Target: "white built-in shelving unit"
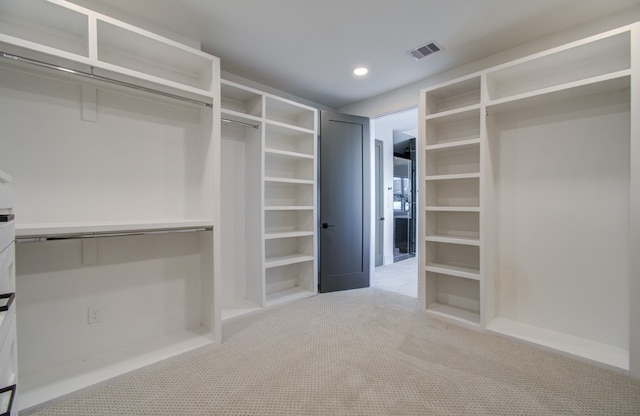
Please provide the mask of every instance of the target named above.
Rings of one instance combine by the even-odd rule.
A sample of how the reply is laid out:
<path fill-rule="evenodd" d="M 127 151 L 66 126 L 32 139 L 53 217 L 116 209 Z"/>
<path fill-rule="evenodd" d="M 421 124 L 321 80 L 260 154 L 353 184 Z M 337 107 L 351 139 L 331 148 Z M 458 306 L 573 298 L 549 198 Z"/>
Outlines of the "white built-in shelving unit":
<path fill-rule="evenodd" d="M 422 190 L 421 249 L 424 306 L 430 312 L 451 317 L 475 325 L 480 325 L 480 150 L 481 139 L 480 76 L 471 77 L 435 88 L 423 95 L 421 161 L 420 174 Z"/>
<path fill-rule="evenodd" d="M 13 193 L 11 187 L 12 177 L 0 170 L 0 412 L 9 416 L 17 416 L 18 412 L 17 400 L 18 382 L 17 338 L 16 325 L 16 312 L 15 249 L 15 222 L 13 208 Z"/>
<path fill-rule="evenodd" d="M 223 80 L 221 88 L 222 106 L 222 151 L 225 156 L 222 162 L 222 214 L 225 219 L 222 230 L 225 243 L 222 256 L 223 301 L 222 316 L 226 319 L 260 308 L 315 295 L 317 291 L 317 260 L 316 187 L 317 110 L 313 108 L 232 82 Z"/>
<path fill-rule="evenodd" d="M 639 311 L 640 271 L 632 256 L 640 250 L 632 228 L 639 223 L 638 176 L 633 173 L 632 161 L 638 161 L 640 150 L 638 120 L 638 85 L 631 80 L 639 77 L 640 66 L 634 45 L 640 38 L 640 26 L 635 24 L 549 50 L 423 90 L 421 94 L 420 132 L 421 144 L 421 244 L 420 255 L 421 299 L 426 312 L 541 346 L 640 375 Z"/>
<path fill-rule="evenodd" d="M 27 409 L 153 363 L 220 342 L 220 308 L 217 290 L 219 239 L 219 60 L 201 51 L 112 18 L 61 0 L 9 0 L 0 2 L 0 122 L 3 126 L 0 165 L 12 173 L 16 212 L 17 268 L 20 373 L 19 408 Z"/>

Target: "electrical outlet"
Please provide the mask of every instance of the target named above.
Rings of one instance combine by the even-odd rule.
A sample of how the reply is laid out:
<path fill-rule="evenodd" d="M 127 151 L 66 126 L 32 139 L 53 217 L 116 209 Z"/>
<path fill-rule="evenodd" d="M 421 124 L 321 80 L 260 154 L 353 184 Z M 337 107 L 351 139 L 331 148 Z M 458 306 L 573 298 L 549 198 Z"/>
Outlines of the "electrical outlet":
<path fill-rule="evenodd" d="M 101 322 L 101 314 L 98 308 L 88 308 L 88 324 L 95 324 Z"/>

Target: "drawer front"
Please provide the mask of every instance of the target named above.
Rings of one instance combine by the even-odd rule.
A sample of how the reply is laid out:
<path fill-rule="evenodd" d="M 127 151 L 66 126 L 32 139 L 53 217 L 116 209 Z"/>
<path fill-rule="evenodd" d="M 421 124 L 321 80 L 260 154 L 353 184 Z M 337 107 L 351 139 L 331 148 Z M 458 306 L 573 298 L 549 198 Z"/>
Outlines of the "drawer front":
<path fill-rule="evenodd" d="M 13 208 L 13 193 L 12 189 L 8 186 L 0 182 L 0 210 Z"/>
<path fill-rule="evenodd" d="M 15 337 L 16 332 L 15 325 L 15 318 L 16 314 L 15 301 L 8 310 L 0 312 L 0 350 L 5 348 L 5 345 L 12 342 Z M 5 361 L 0 361 L 0 363 L 4 364 Z M 1 368 L 5 368 L 2 364 Z"/>
<path fill-rule="evenodd" d="M 0 222 L 0 252 L 4 251 L 4 250 L 14 242 L 15 238 L 15 220 L 8 222 Z"/>
<path fill-rule="evenodd" d="M 0 294 L 10 293 L 15 292 L 15 245 L 11 244 L 0 253 Z"/>
<path fill-rule="evenodd" d="M 4 341 L 0 345 L 0 388 L 10 386 L 17 383 L 17 347 L 16 326 L 15 314 L 10 310 L 10 314 L 5 317 L 5 321 L 8 325 L 8 334 L 5 334 Z M 14 396 L 13 410 L 12 415 L 17 414 L 17 409 Z"/>

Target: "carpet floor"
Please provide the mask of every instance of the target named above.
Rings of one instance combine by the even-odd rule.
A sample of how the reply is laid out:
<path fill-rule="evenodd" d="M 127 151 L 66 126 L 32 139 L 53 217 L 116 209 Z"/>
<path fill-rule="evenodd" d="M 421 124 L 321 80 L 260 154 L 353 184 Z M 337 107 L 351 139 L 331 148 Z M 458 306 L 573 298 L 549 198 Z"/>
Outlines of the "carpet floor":
<path fill-rule="evenodd" d="M 554 415 L 640 415 L 640 381 L 591 365 L 485 333 L 450 325 L 420 313 L 416 299 L 374 288 L 326 294 L 244 316 L 223 324 L 224 343 L 88 392 L 33 413 L 38 416 L 237 415 Z"/>

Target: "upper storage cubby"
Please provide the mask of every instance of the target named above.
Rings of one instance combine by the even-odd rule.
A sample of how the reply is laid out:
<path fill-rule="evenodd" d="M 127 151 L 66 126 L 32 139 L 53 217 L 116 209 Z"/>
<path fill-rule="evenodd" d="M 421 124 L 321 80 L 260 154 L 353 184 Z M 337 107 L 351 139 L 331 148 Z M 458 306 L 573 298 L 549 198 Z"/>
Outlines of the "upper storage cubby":
<path fill-rule="evenodd" d="M 480 205 L 479 180 L 479 174 L 475 174 L 475 179 L 472 173 L 467 175 L 457 175 L 457 177 L 447 178 L 440 180 L 430 180 L 426 181 L 426 210 L 450 209 L 470 211 L 477 210 Z"/>
<path fill-rule="evenodd" d="M 429 117 L 424 121 L 425 127 L 426 145 L 427 149 L 461 144 L 468 144 L 470 140 L 479 142 L 480 134 L 480 122 L 481 118 L 479 109 L 471 109 L 466 111 L 456 112 L 451 114 L 435 117 Z"/>
<path fill-rule="evenodd" d="M 43 46 L 78 55 L 85 57 L 89 57 L 88 15 L 63 7 L 57 4 L 40 0 L 22 0 L 18 1 L 0 1 L 0 41 L 6 42 L 7 36 L 26 41 L 31 42 L 37 46 Z"/>
<path fill-rule="evenodd" d="M 427 177 L 438 177 L 441 175 L 451 175 L 475 173 L 480 173 L 480 147 L 478 142 L 463 146 L 449 147 L 426 151 L 426 171 Z"/>
<path fill-rule="evenodd" d="M 316 121 L 315 112 L 312 108 L 301 106 L 300 104 L 289 102 L 286 100 L 273 97 L 267 97 L 266 106 L 266 118 L 270 121 L 281 123 L 294 127 L 307 130 L 314 130 Z"/>
<path fill-rule="evenodd" d="M 313 132 L 305 132 L 277 125 L 269 124 L 266 129 L 266 133 L 265 145 L 266 149 L 288 153 L 302 157 L 309 157 L 313 158 L 315 154 L 315 136 Z"/>
<path fill-rule="evenodd" d="M 308 181 L 313 182 L 315 177 L 315 164 L 313 158 L 293 156 L 287 152 L 271 151 L 265 152 L 265 176 L 268 178 L 288 179 L 292 181 L 306 182 Z"/>
<path fill-rule="evenodd" d="M 125 87 L 135 86 L 139 89 L 152 89 L 174 97 L 210 104 L 212 100 L 218 66 L 217 59 L 201 51 L 63 0 L 1 0 L 0 5 L 0 50 L 18 57 L 21 63 L 31 63 L 35 60 L 56 66 L 63 70 L 70 69 L 84 76 L 85 81 L 90 77 L 96 82 L 125 83 Z"/>
<path fill-rule="evenodd" d="M 430 115 L 477 105 L 480 103 L 481 96 L 480 91 L 481 79 L 478 75 L 471 78 L 443 85 L 426 92 L 425 97 L 425 104 L 426 114 Z"/>
<path fill-rule="evenodd" d="M 265 184 L 265 210 L 283 210 L 304 209 L 310 207 L 314 207 L 314 186 L 311 184 L 302 184 L 280 181 L 267 181 Z"/>
<path fill-rule="evenodd" d="M 202 54 L 166 39 L 146 33 L 141 33 L 140 29 L 135 28 L 113 21 L 108 22 L 98 20 L 98 60 L 124 68 L 204 90 L 210 90 L 212 78 L 211 60 L 209 56 Z"/>
<path fill-rule="evenodd" d="M 541 90 L 546 93 L 549 88 L 567 88 L 569 83 L 584 84 L 598 82 L 605 79 L 629 74 L 616 74 L 630 69 L 630 32 L 624 32 L 606 37 L 591 38 L 538 54 L 497 67 L 487 73 L 487 86 L 489 94 L 489 100 L 497 100 Z"/>
<path fill-rule="evenodd" d="M 258 118 L 262 117 L 262 94 L 243 86 L 239 86 L 231 82 L 222 79 L 221 84 L 221 108 L 223 113 L 227 114 L 239 113 L 239 115 L 244 115 Z"/>

